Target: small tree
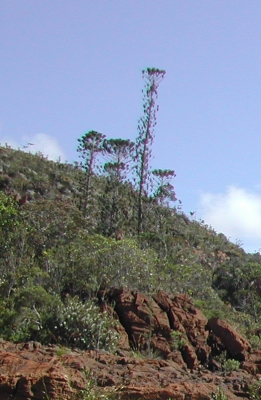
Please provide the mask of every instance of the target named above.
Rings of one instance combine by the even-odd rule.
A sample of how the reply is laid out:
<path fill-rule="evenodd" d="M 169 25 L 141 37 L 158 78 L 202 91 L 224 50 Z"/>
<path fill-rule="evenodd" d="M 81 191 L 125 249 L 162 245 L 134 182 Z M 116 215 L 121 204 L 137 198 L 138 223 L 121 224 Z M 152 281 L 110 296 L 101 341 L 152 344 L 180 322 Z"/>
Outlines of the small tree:
<path fill-rule="evenodd" d="M 103 145 L 104 153 L 105 157 L 110 161 L 104 164 L 104 169 L 109 175 L 109 176 L 118 182 L 122 183 L 126 177 L 129 170 L 129 164 L 132 159 L 132 155 L 134 148 L 135 144 L 128 139 L 127 140 L 121 139 L 107 139 L 109 140 L 104 140 Z"/>
<path fill-rule="evenodd" d="M 106 175 L 106 179 L 105 192 L 102 198 L 101 222 L 102 228 L 102 233 L 112 235 L 118 230 L 122 229 L 121 225 L 124 217 L 123 211 L 126 207 L 125 203 L 126 199 L 123 198 L 123 184 L 127 177 L 130 167 L 130 163 L 132 160 L 133 149 L 135 144 L 129 140 L 117 139 L 104 140 L 103 146 L 104 150 L 104 155 L 108 161 L 104 165 L 104 171 Z"/>
<path fill-rule="evenodd" d="M 133 289 L 144 291 L 150 291 L 154 289 L 157 282 L 158 277 L 155 271 L 157 263 L 157 255 L 152 249 L 141 250 L 135 241 L 128 239 L 124 239 L 119 241 L 99 235 L 90 235 L 84 231 L 79 233 L 78 237 L 73 241 L 64 246 L 52 249 L 47 256 L 48 260 L 50 281 L 50 291 L 57 293 L 64 287 L 72 296 L 76 294 L 83 298 L 90 298 L 96 295 L 102 284 L 107 288 L 114 286 L 117 287 L 127 287 Z M 60 279 L 57 284 L 57 270 L 59 270 Z"/>
<path fill-rule="evenodd" d="M 169 201 L 173 202 L 176 201 L 176 197 L 174 189 L 174 187 L 171 183 L 171 179 L 176 176 L 175 172 L 172 170 L 168 170 L 156 169 L 151 172 L 154 176 L 156 181 L 157 187 L 156 191 L 154 193 L 154 197 L 159 203 L 159 204 L 163 206 L 163 205 L 168 204 Z"/>
<path fill-rule="evenodd" d="M 80 155 L 83 160 L 80 165 L 83 169 L 85 173 L 85 183 L 83 189 L 84 195 L 82 207 L 84 216 L 88 215 L 87 214 L 87 209 L 89 202 L 91 191 L 91 187 L 92 179 L 95 174 L 96 164 L 96 158 L 98 154 L 102 152 L 102 145 L 105 135 L 102 134 L 95 131 L 90 131 L 84 135 L 78 140 L 79 144 L 77 150 L 80 154 Z"/>
<path fill-rule="evenodd" d="M 149 168 L 149 161 L 151 154 L 151 147 L 154 136 L 154 128 L 156 124 L 156 113 L 158 110 L 156 103 L 158 86 L 163 79 L 165 74 L 164 70 L 153 68 L 148 68 L 142 71 L 142 75 L 145 82 L 145 87 L 143 91 L 143 106 L 144 114 L 140 119 L 138 125 L 138 136 L 136 140 L 136 153 L 135 157 L 136 165 L 136 172 L 138 179 L 138 222 L 137 231 L 139 235 L 143 229 L 143 208 L 142 199 L 144 195 L 147 195 L 148 188 Z"/>

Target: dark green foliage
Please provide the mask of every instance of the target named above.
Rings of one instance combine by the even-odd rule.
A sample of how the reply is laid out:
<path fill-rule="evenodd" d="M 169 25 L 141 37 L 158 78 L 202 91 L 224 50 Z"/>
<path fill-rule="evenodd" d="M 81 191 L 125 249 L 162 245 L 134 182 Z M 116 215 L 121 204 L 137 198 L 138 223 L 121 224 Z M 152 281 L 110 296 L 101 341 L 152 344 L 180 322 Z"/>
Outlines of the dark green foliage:
<path fill-rule="evenodd" d="M 15 235 L 15 233 L 19 226 L 20 221 L 19 220 L 19 212 L 17 203 L 14 201 L 13 197 L 5 195 L 3 192 L 0 192 L 0 234 L 1 238 L 0 245 L 0 257 L 4 257 L 12 245 L 12 241 Z"/>
<path fill-rule="evenodd" d="M 13 318 L 12 325 L 11 340 L 17 341 L 38 340 L 44 342 L 52 342 L 53 340 L 49 334 L 49 330 L 47 327 L 50 316 L 54 313 L 57 307 L 60 302 L 59 297 L 51 295 L 41 286 L 34 286 L 30 285 L 17 290 L 14 296 L 13 310 L 15 311 Z"/>
<path fill-rule="evenodd" d="M 177 200 L 176 197 L 174 190 L 174 186 L 171 183 L 171 179 L 176 176 L 174 171 L 172 170 L 165 170 L 157 169 L 152 171 L 153 176 L 154 175 L 156 182 L 157 186 L 154 195 L 155 200 L 162 206 L 164 205 L 168 205 L 168 202 L 173 202 Z"/>
<path fill-rule="evenodd" d="M 6 195 L 2 192 L 0 192 L 0 226 L 1 232 L 13 230 L 17 224 L 17 220 L 18 210 L 17 204 L 12 197 Z"/>
<path fill-rule="evenodd" d="M 238 310 L 248 313 L 253 316 L 257 323 L 261 309 L 261 264 L 248 262 L 241 265 L 241 260 L 239 259 L 237 264 L 228 265 L 226 264 L 219 267 L 215 272 L 213 278 L 213 286 L 218 292 L 222 299 L 232 304 Z"/>
<path fill-rule="evenodd" d="M 104 168 L 105 171 L 112 180 L 121 183 L 125 180 L 130 169 L 130 163 L 133 159 L 134 143 L 129 140 L 119 139 L 105 139 L 103 143 L 103 151 L 106 158 L 109 159 L 109 162 L 105 163 Z"/>
<path fill-rule="evenodd" d="M 104 171 L 106 179 L 103 194 L 101 197 L 101 215 L 100 232 L 107 236 L 115 236 L 118 232 L 123 230 L 124 226 L 124 221 L 128 219 L 128 215 L 129 213 L 127 209 L 126 198 L 126 188 L 129 184 L 124 183 L 130 170 L 130 164 L 133 155 L 134 143 L 129 140 L 117 139 L 110 139 L 108 140 L 104 140 L 103 144 L 104 150 L 104 155 L 108 161 L 104 165 Z M 130 204 L 131 200 L 127 202 Z"/>
<path fill-rule="evenodd" d="M 108 288 L 113 286 L 134 288 L 144 291 L 151 291 L 157 284 L 156 266 L 157 262 L 157 254 L 151 250 L 141 250 L 135 241 L 129 239 L 125 239 L 120 241 L 98 235 L 91 236 L 84 232 L 80 232 L 75 240 L 67 245 L 53 249 L 46 257 L 50 279 L 49 286 L 49 290 L 58 293 L 64 288 L 66 292 L 72 295 L 77 295 L 83 298 L 91 298 L 96 295 L 98 291 L 101 287 Z"/>

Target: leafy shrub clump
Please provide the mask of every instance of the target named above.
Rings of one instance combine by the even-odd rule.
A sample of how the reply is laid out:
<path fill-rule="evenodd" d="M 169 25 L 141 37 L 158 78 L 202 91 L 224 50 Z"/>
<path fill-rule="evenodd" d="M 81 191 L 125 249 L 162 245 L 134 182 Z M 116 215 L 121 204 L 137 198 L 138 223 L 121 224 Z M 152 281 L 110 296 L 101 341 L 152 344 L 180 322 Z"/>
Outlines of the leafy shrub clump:
<path fill-rule="evenodd" d="M 67 298 L 66 303 L 61 305 L 58 307 L 56 317 L 51 321 L 50 328 L 60 345 L 73 346 L 83 349 L 104 349 L 111 352 L 115 351 L 119 340 L 119 336 L 116 330 L 116 320 L 107 312 L 100 313 L 99 307 L 90 301 L 83 303 L 76 297 L 71 298 Z"/>
<path fill-rule="evenodd" d="M 217 393 L 213 393 L 212 395 L 212 399 L 215 400 L 226 400 L 228 399 L 228 395 L 227 397 L 223 392 L 221 388 L 218 388 Z"/>
<path fill-rule="evenodd" d="M 261 348 L 261 338 L 257 335 L 252 335 L 249 339 L 249 341 L 251 345 L 252 348 L 256 350 L 260 350 Z"/>
<path fill-rule="evenodd" d="M 177 350 L 181 350 L 186 344 L 185 340 L 182 337 L 182 332 L 178 331 L 173 331 L 171 334 L 173 348 Z"/>
<path fill-rule="evenodd" d="M 239 369 L 240 367 L 240 362 L 237 360 L 233 359 L 229 359 L 227 360 L 223 363 L 223 367 L 224 371 L 229 372 L 235 371 Z"/>
<path fill-rule="evenodd" d="M 260 400 L 261 398 L 261 379 L 258 379 L 256 382 L 251 385 L 250 385 L 249 389 L 250 399 L 255 400 Z"/>
<path fill-rule="evenodd" d="M 158 282 L 158 277 L 156 273 L 157 255 L 153 250 L 149 249 L 144 250 L 139 248 L 138 243 L 130 239 L 126 239 L 119 241 L 99 235 L 90 235 L 84 231 L 80 231 L 74 241 L 65 245 L 54 248 L 46 254 L 46 261 L 48 264 L 50 280 L 50 285 L 55 293 L 59 293 L 63 287 L 68 286 L 73 287 L 73 294 L 78 294 L 81 298 L 81 293 L 88 293 L 90 298 L 95 296 L 101 285 L 108 288 L 113 286 L 117 287 L 134 288 L 141 291 L 150 292 L 154 290 Z M 61 287 L 57 288 L 57 281 L 59 281 Z"/>
<path fill-rule="evenodd" d="M 93 376 L 91 371 L 83 370 L 86 382 L 86 385 L 84 389 L 77 393 L 73 399 L 76 400 L 115 400 L 119 399 L 118 392 L 120 392 L 122 388 L 121 387 L 117 388 L 113 388 L 109 390 L 106 388 L 99 387 L 96 380 Z"/>

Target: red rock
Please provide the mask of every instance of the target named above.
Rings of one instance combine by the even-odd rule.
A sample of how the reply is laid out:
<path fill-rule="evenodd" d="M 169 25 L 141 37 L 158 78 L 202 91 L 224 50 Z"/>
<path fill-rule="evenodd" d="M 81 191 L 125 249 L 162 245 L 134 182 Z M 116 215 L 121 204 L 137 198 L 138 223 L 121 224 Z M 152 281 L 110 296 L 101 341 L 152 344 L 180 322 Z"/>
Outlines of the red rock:
<path fill-rule="evenodd" d="M 128 335 L 133 348 L 139 351 L 151 351 L 166 356 L 172 351 L 171 346 L 171 331 L 167 314 L 162 310 L 153 299 L 139 292 L 123 290 L 119 291 L 118 289 L 109 291 L 108 296 L 111 302 L 115 303 L 115 310 Z"/>
<path fill-rule="evenodd" d="M 246 371 L 253 375 L 261 373 L 261 350 L 256 350 L 252 352 L 248 354 L 247 353 L 246 359 L 245 361 L 241 363 L 241 368 Z"/>
<path fill-rule="evenodd" d="M 205 329 L 206 319 L 202 313 L 194 307 L 189 297 L 183 295 L 176 297 L 172 300 L 162 292 L 151 298 L 140 293 L 114 289 L 105 295 L 116 303 L 115 309 L 123 328 L 118 330 L 123 337 L 117 356 L 101 351 L 73 351 L 69 349 L 65 355 L 57 356 L 57 349 L 54 345 L 45 347 L 38 343 L 32 342 L 17 344 L 0 340 L 0 400 L 43 400 L 47 398 L 55 400 L 69 400 L 86 387 L 89 379 L 93 379 L 100 392 L 113 391 L 123 387 L 119 392 L 119 400 L 141 399 L 146 400 L 188 399 L 195 400 L 212 400 L 212 393 L 217 393 L 220 387 L 229 400 L 249 398 L 248 386 L 257 380 L 261 367 L 261 351 L 249 352 L 250 346 L 246 339 L 233 330 L 226 322 L 210 320 L 208 327 L 214 327 L 209 337 Z M 226 349 L 240 358 L 243 354 L 245 360 L 241 364 L 242 368 L 229 374 L 216 370 L 211 371 L 206 369 L 207 364 L 200 364 L 202 353 L 207 359 L 210 349 L 205 342 L 211 338 L 211 351 Z M 145 357 L 137 353 L 140 358 L 133 357 L 126 342 L 126 330 L 129 338 L 144 338 L 142 344 L 146 350 L 147 338 L 151 347 L 143 353 L 152 357 Z M 171 336 L 172 326 L 182 332 L 184 342 L 179 350 L 174 348 Z M 151 358 L 160 356 L 166 359 Z"/>
<path fill-rule="evenodd" d="M 207 320 L 203 313 L 198 309 L 194 307 L 189 296 L 185 295 L 180 295 L 175 297 L 171 304 L 171 306 L 168 315 L 169 315 L 170 325 L 172 328 L 184 333 L 188 339 L 188 343 L 194 347 L 193 351 L 197 355 L 198 362 L 205 363 L 207 360 L 210 353 L 210 348 L 207 344 L 208 335 L 208 331 L 206 330 Z M 196 360 L 192 363 L 195 367 L 197 365 Z M 190 354 L 192 355 L 192 350 L 189 350 Z M 187 366 L 190 368 L 192 366 Z"/>
<path fill-rule="evenodd" d="M 184 381 L 180 383 L 170 384 L 163 388 L 157 386 L 143 387 L 139 387 L 127 388 L 125 396 L 124 390 L 121 397 L 122 400 L 136 400 L 140 399 L 147 400 L 169 400 L 167 399 L 184 400 L 188 399 L 193 400 L 212 400 L 212 393 L 217 393 L 217 387 L 213 384 L 189 382 L 190 381 Z M 238 398 L 238 397 L 232 394 L 232 393 L 225 389 L 223 394 L 227 395 L 230 400 L 234 400 Z"/>
<path fill-rule="evenodd" d="M 209 330 L 213 332 L 213 333 L 221 342 L 225 347 L 227 351 L 232 358 L 237 359 L 241 361 L 245 360 L 247 353 L 251 350 L 251 346 L 247 339 L 246 339 L 232 328 L 232 327 L 229 323 L 218 318 L 211 318 L 208 322 L 207 326 Z"/>

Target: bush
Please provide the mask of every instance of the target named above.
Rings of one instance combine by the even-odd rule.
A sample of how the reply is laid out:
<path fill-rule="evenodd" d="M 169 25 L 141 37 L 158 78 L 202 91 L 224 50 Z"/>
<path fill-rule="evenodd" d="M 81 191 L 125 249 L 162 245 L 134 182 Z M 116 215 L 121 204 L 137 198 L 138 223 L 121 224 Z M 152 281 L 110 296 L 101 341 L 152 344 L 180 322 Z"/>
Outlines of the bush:
<path fill-rule="evenodd" d="M 140 249 L 134 240 L 126 239 L 120 241 L 110 238 L 106 238 L 99 235 L 90 236 L 82 230 L 72 243 L 52 249 L 46 256 L 46 261 L 48 264 L 51 288 L 56 293 L 64 287 L 71 287 L 70 294 L 81 296 L 82 293 L 88 293 L 89 297 L 95 296 L 101 285 L 107 288 L 114 286 L 119 287 L 125 287 L 147 292 L 152 291 L 157 285 L 158 276 L 156 272 L 155 266 L 157 262 L 157 257 L 154 251 L 148 249 L 144 250 Z M 60 288 L 56 285 L 59 280 Z"/>
<path fill-rule="evenodd" d="M 223 392 L 221 388 L 218 388 L 218 389 L 217 393 L 213 393 L 212 395 L 212 399 L 215 400 L 228 400 L 228 396 L 226 396 Z"/>
<path fill-rule="evenodd" d="M 249 389 L 250 399 L 255 400 L 260 400 L 261 398 L 261 379 L 258 379 L 256 382 L 251 385 L 250 385 Z"/>
<path fill-rule="evenodd" d="M 49 323 L 49 328 L 56 338 L 58 343 L 67 346 L 75 346 L 82 349 L 104 349 L 111 352 L 115 352 L 118 342 L 119 336 L 116 330 L 116 320 L 107 312 L 100 313 L 99 308 L 90 301 L 83 303 L 76 297 L 72 298 L 68 297 L 66 302 L 58 307 L 56 315 Z"/>
<path fill-rule="evenodd" d="M 223 367 L 224 371 L 229 372 L 235 371 L 239 369 L 240 367 L 240 362 L 237 360 L 231 359 L 226 360 L 223 364 Z"/>
<path fill-rule="evenodd" d="M 171 332 L 172 344 L 173 348 L 177 350 L 181 350 L 186 344 L 186 342 L 182 336 L 182 332 L 178 331 L 173 331 Z"/>
<path fill-rule="evenodd" d="M 51 295 L 42 286 L 29 286 L 25 288 L 17 289 L 11 305 L 8 306 L 13 310 L 13 315 L 11 323 L 9 325 L 9 329 L 7 339 L 17 342 L 21 341 L 36 340 L 45 343 L 53 342 L 48 326 L 49 321 L 52 315 L 55 315 L 57 309 L 62 303 L 58 296 Z"/>
<path fill-rule="evenodd" d="M 252 349 L 256 350 L 260 350 L 261 348 L 261 338 L 257 335 L 252 335 L 251 337 L 250 335 L 249 341 L 251 345 Z"/>

